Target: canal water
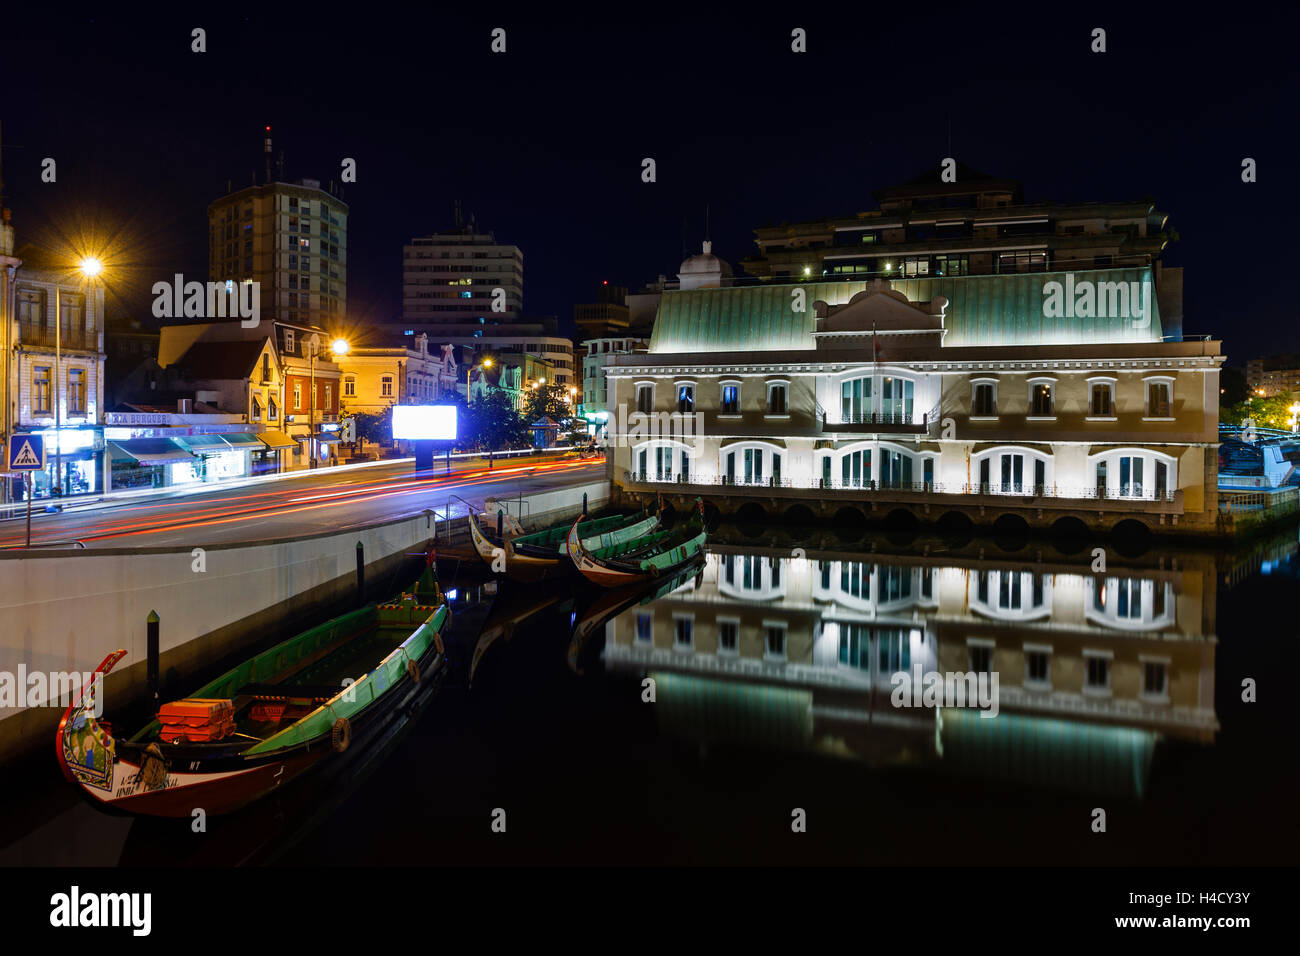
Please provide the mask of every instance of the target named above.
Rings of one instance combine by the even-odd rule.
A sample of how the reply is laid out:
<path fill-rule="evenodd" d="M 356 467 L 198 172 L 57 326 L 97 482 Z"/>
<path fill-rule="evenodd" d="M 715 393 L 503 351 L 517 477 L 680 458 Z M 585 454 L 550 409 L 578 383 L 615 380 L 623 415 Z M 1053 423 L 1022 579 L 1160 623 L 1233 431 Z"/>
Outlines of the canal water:
<path fill-rule="evenodd" d="M 440 692 L 391 747 L 326 786 L 305 782 L 197 835 L 187 822 L 112 819 L 78 800 L 56 772 L 31 772 L 8 790 L 0 837 L 0 863 L 182 864 L 892 863 L 1153 865 L 1293 863 L 1300 848 L 1292 807 L 1297 779 L 1286 676 L 1296 672 L 1300 562 L 1294 526 L 1231 551 L 1155 549 L 1123 556 L 1096 544 L 877 535 L 854 529 L 727 527 L 712 536 L 706 561 L 689 573 L 638 592 L 614 593 L 575 584 L 524 587 L 486 582 L 478 567 L 447 568 L 443 586 L 455 589 L 459 630 Z M 928 674 L 963 675 L 984 699 L 926 701 Z M 920 680 L 915 694 L 896 690 L 899 672 Z"/>

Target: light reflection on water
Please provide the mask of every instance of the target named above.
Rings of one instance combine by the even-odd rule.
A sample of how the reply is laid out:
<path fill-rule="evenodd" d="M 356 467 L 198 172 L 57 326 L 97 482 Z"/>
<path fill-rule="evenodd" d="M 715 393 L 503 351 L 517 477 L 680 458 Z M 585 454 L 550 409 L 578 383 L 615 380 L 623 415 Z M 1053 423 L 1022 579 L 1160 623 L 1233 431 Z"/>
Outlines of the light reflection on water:
<path fill-rule="evenodd" d="M 1233 558 L 1206 552 L 1153 553 L 1134 560 L 1108 554 L 1104 572 L 1090 548 L 1072 556 L 1035 550 L 1010 555 L 972 545 L 941 556 L 903 547 L 890 552 L 823 539 L 824 549 L 732 544 L 714 543 L 700 568 L 614 608 L 607 594 L 576 616 L 569 665 L 583 672 L 597 655 L 610 674 L 654 679 L 656 720 L 661 732 L 706 746 L 724 743 L 775 750 L 798 750 L 852 759 L 873 766 L 908 765 L 1053 789 L 1141 798 L 1148 789 L 1154 754 L 1165 740 L 1212 746 L 1220 727 L 1215 710 L 1216 588 L 1239 575 L 1294 564 L 1297 542 L 1288 534 Z M 925 706 L 923 696 L 894 692 L 899 671 L 914 679 L 928 674 L 997 677 L 997 707 Z"/>

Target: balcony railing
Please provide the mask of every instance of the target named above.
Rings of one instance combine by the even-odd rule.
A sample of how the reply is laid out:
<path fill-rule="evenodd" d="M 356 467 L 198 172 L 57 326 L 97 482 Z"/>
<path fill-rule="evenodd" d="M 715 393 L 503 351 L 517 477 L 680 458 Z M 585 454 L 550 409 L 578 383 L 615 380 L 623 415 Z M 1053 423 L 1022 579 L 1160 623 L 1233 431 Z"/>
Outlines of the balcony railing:
<path fill-rule="evenodd" d="M 54 328 L 43 325 L 20 323 L 20 344 L 53 349 L 57 346 L 63 349 L 99 350 L 99 334 L 97 330 L 87 330 L 83 328 L 65 328 L 57 337 Z"/>
<path fill-rule="evenodd" d="M 978 483 L 876 481 L 858 483 L 821 479 L 807 481 L 767 476 L 747 481 L 742 478 L 723 475 L 683 477 L 680 473 L 658 478 L 654 472 L 624 471 L 626 483 L 673 484 L 697 487 L 724 486 L 740 488 L 782 488 L 812 490 L 851 491 L 859 493 L 896 492 L 935 495 L 980 495 L 1027 499 L 1042 498 L 1080 500 L 1097 500 L 1174 502 L 1178 495 L 1177 489 L 1156 489 L 1148 494 L 1142 486 L 1132 486 L 1128 494 L 1088 485 L 1068 485 L 1062 484 L 1005 486 L 993 483 Z"/>
<path fill-rule="evenodd" d="M 922 414 L 917 422 L 914 412 L 896 409 L 862 412 L 841 417 L 840 421 L 830 423 L 828 412 L 818 405 L 823 432 L 882 432 L 904 434 L 926 434 L 939 422 L 940 406 L 937 402 L 928 412 Z"/>

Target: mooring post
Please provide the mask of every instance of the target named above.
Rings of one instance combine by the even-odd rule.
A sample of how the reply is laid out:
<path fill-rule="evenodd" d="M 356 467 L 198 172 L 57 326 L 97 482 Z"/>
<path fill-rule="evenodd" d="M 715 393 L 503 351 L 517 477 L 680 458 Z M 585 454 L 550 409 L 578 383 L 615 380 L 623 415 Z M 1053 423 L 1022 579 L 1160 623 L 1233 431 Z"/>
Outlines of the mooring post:
<path fill-rule="evenodd" d="M 160 655 L 160 618 L 155 610 L 151 610 L 147 618 L 147 663 L 146 668 L 147 686 L 150 697 L 151 705 L 156 709 L 159 701 Z"/>
<path fill-rule="evenodd" d="M 582 513 L 583 517 L 586 517 L 588 513 L 588 493 L 584 492 L 582 498 Z"/>
<path fill-rule="evenodd" d="M 356 544 L 356 562 L 357 596 L 358 606 L 365 604 L 365 571 L 364 548 L 363 543 L 359 541 Z"/>
<path fill-rule="evenodd" d="M 503 538 L 503 527 L 504 511 L 499 507 L 497 517 L 497 534 L 498 538 Z"/>

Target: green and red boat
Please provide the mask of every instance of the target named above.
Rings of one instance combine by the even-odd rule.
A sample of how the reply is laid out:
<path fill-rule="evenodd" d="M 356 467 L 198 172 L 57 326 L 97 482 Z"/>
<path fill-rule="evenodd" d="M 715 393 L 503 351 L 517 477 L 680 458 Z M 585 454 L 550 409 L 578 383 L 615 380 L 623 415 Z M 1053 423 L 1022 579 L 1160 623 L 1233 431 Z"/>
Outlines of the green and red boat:
<path fill-rule="evenodd" d="M 634 539 L 595 548 L 587 547 L 581 535 L 581 517 L 573 523 L 566 540 L 568 556 L 579 572 L 590 581 L 604 587 L 622 587 L 670 576 L 694 563 L 702 556 L 707 538 L 702 500 L 698 498 L 690 516 L 681 526 L 668 530 L 658 530 Z"/>
<path fill-rule="evenodd" d="M 412 591 L 387 604 L 372 604 L 336 618 L 258 654 L 194 692 L 184 700 L 162 708 L 163 714 L 211 712 L 217 718 L 195 717 L 191 726 L 154 720 L 131 737 L 115 737 L 109 724 L 96 718 L 92 678 L 64 714 L 57 731 L 56 752 L 62 771 L 99 807 L 130 813 L 166 817 L 188 817 L 199 807 L 209 814 L 231 813 L 280 788 L 324 760 L 337 760 L 350 747 L 366 747 L 408 716 L 432 695 L 433 678 L 446 662 L 443 639 L 451 620 L 451 610 L 437 583 L 432 557 Z M 94 675 L 107 674 L 127 653 L 121 649 L 106 656 Z"/>
<path fill-rule="evenodd" d="M 537 532 L 524 534 L 513 517 L 501 514 L 502 528 L 498 534 L 491 529 L 492 517 L 486 513 L 477 516 L 471 508 L 469 515 L 471 534 L 476 552 L 494 570 L 501 567 L 508 578 L 526 582 L 536 582 L 565 570 L 569 526 L 567 522 Z M 634 514 L 620 514 L 596 519 L 581 517 L 579 531 L 585 545 L 594 549 L 641 538 L 659 526 L 659 517 L 642 511 Z"/>

